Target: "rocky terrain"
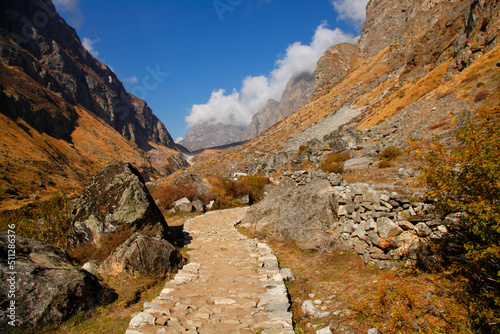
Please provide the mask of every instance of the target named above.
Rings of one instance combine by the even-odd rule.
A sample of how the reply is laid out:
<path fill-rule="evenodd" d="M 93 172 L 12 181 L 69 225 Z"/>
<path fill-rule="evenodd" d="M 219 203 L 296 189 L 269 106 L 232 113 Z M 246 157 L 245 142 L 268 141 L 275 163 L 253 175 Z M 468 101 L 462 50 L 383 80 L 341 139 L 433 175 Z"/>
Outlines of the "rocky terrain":
<path fill-rule="evenodd" d="M 57 13 L 51 1 L 26 0 L 22 1 L 3 1 L 0 7 L 1 16 L 0 25 L 0 89 L 2 153 L 0 159 L 2 201 L 15 205 L 15 201 L 48 193 L 53 189 L 80 189 L 89 174 L 110 163 L 125 161 L 133 162 L 147 177 L 156 177 L 167 174 L 187 165 L 183 158 L 178 152 L 168 131 L 144 101 L 126 92 L 122 84 L 111 70 L 92 56 L 82 45 L 76 33 Z M 43 15 L 44 21 L 36 20 Z"/>

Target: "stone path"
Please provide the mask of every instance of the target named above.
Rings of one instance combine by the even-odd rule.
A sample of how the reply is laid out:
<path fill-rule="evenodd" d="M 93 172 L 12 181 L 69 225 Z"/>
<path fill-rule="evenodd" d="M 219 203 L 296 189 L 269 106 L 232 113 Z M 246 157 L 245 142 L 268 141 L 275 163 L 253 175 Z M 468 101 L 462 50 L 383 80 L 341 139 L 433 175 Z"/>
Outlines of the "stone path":
<path fill-rule="evenodd" d="M 189 220 L 183 227 L 191 239 L 188 245 L 190 261 L 175 277 L 172 281 L 168 281 L 159 296 L 150 303 L 145 303 L 143 312 L 133 316 L 126 334 L 148 333 L 198 333 L 203 334 L 244 333 L 294 333 L 288 298 L 284 280 L 289 279 L 293 276 L 290 270 L 284 269 L 280 271 L 276 257 L 268 246 L 240 234 L 235 227 L 235 223 L 243 217 L 248 208 L 212 212 Z"/>

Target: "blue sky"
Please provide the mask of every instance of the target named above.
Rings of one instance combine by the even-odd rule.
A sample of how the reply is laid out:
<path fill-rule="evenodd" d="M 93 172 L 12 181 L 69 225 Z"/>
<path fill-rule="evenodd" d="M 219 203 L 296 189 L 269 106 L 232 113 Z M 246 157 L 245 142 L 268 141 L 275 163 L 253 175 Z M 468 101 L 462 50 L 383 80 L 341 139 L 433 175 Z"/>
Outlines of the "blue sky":
<path fill-rule="evenodd" d="M 54 0 L 59 12 L 77 31 L 84 44 L 98 59 L 112 68 L 129 91 L 145 99 L 155 113 L 163 122 L 174 138 L 185 136 L 190 126 L 206 121 L 227 122 L 229 114 L 233 116 L 242 124 L 246 123 L 268 98 L 279 98 L 288 78 L 295 72 L 304 70 L 311 71 L 317 59 L 329 45 L 344 41 L 353 41 L 353 37 L 358 36 L 364 17 L 364 9 L 368 0 L 169 0 L 158 1 L 110 0 L 105 1 L 85 0 Z"/>

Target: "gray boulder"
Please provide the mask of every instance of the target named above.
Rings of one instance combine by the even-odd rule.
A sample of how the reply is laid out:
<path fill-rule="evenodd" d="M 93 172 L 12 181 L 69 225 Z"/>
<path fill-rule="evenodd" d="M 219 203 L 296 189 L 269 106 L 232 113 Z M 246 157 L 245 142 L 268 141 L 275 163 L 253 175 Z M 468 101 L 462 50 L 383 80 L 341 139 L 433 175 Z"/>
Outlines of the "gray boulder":
<path fill-rule="evenodd" d="M 262 232 L 270 232 L 277 240 L 296 240 L 301 249 L 317 249 L 328 236 L 327 231 L 331 229 L 336 220 L 336 215 L 338 204 L 334 193 L 334 189 L 326 179 L 314 179 L 306 185 L 298 187 L 295 181 L 286 177 L 280 184 L 273 188 L 261 202 L 251 207 L 242 220 L 241 225 L 256 230 L 258 226 Z"/>
<path fill-rule="evenodd" d="M 153 238 L 139 233 L 135 233 L 114 251 L 101 265 L 98 272 L 104 277 L 129 276 L 148 276 L 163 277 L 170 273 L 175 273 L 183 263 L 183 258 L 176 248 L 169 242 L 165 240 Z"/>
<path fill-rule="evenodd" d="M 0 310 L 0 332 L 6 332 L 13 329 L 9 324 L 7 305 L 10 306 L 11 300 L 15 300 L 15 326 L 23 328 L 58 325 L 80 311 L 88 310 L 98 305 L 110 303 L 116 299 L 114 291 L 87 271 L 73 266 L 67 253 L 61 248 L 16 235 L 16 258 L 14 267 L 10 269 L 8 261 L 8 249 L 9 241 L 7 232 L 0 231 L 0 302 L 2 306 Z M 15 298 L 8 298 L 11 292 L 15 292 Z M 10 274 L 14 271 L 15 275 Z"/>
<path fill-rule="evenodd" d="M 204 212 L 205 210 L 205 206 L 204 204 L 199 198 L 195 197 L 192 202 L 193 207 L 196 212 Z"/>
<path fill-rule="evenodd" d="M 129 229 L 153 236 L 158 235 L 164 238 L 170 239 L 170 230 L 161 212 L 155 203 L 144 183 L 140 173 L 130 163 L 121 163 L 104 168 L 94 175 L 76 203 L 74 210 L 75 217 L 73 223 L 72 245 L 82 242 L 91 242 L 98 247 L 103 236 L 111 234 L 121 229 Z"/>
<path fill-rule="evenodd" d="M 176 212 L 192 212 L 193 210 L 193 205 L 189 199 L 187 198 L 183 198 L 178 200 L 173 204 L 173 205 Z"/>

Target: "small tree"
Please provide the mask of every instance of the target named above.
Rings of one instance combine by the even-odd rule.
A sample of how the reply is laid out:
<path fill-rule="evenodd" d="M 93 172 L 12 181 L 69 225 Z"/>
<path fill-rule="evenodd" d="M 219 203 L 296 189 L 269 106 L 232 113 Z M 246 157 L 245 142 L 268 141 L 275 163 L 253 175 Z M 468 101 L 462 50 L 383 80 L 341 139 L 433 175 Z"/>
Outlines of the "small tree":
<path fill-rule="evenodd" d="M 430 190 L 427 195 L 436 201 L 436 210 L 443 215 L 458 213 L 456 222 L 448 225 L 454 247 L 444 246 L 438 248 L 449 262 L 452 272 L 462 279 L 466 288 L 465 292 L 470 305 L 469 309 L 479 330 L 486 332 L 500 330 L 498 322 L 500 315 L 500 113 L 500 106 L 479 110 L 467 117 L 463 125 L 454 135 L 454 143 L 450 149 L 436 139 L 419 147 L 417 155 L 423 163 L 421 169 L 423 178 Z"/>

